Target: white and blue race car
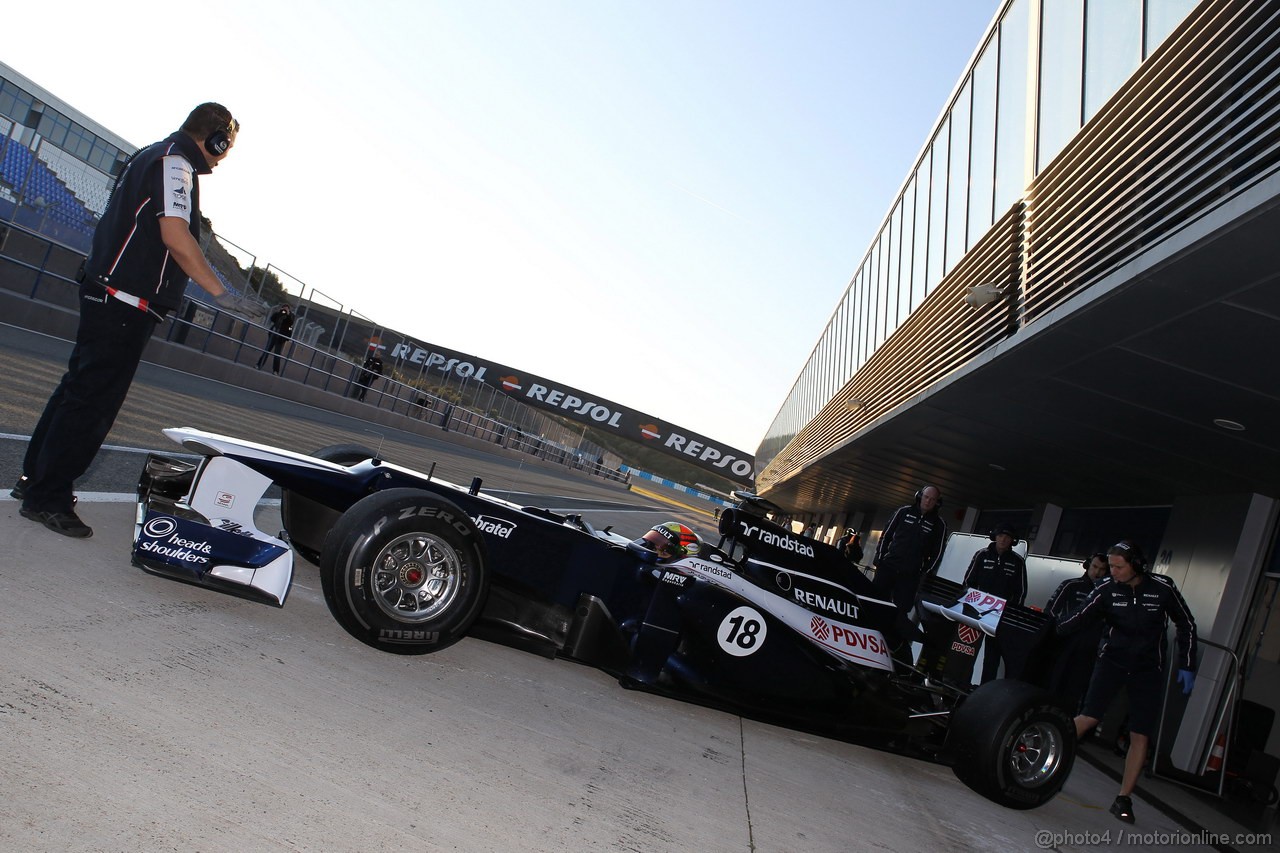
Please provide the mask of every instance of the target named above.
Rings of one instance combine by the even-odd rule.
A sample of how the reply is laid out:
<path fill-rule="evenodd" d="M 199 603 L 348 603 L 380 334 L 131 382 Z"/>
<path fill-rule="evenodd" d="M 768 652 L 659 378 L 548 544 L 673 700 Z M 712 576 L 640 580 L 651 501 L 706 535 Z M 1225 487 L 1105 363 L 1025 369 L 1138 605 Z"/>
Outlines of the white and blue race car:
<path fill-rule="evenodd" d="M 463 487 L 384 461 L 365 449 L 345 444 L 307 455 L 188 428 L 164 430 L 169 437 L 201 458 L 198 462 L 157 454 L 148 457 L 140 482 L 132 562 L 149 572 L 279 606 L 287 601 L 297 554 L 318 565 L 326 604 L 344 629 L 363 643 L 397 654 L 430 653 L 471 635 L 595 666 L 617 677 L 622 684 L 797 728 L 896 750 L 950 765 L 962 782 L 1008 808 L 1033 808 L 1052 798 L 1063 785 L 1075 758 L 1072 720 L 1050 695 L 1028 681 L 1001 678 L 975 689 L 940 677 L 957 626 L 969 637 L 1001 631 L 1006 643 L 1027 650 L 1024 673 L 1039 671 L 1036 655 L 1048 645 L 1048 619 L 1024 608 L 1004 607 L 1000 621 L 965 609 L 966 589 L 936 577 L 923 590 L 921 611 L 936 636 L 931 669 L 894 659 L 898 613 L 830 545 L 797 536 L 767 518 L 768 503 L 748 494 L 721 515 L 718 542 L 667 563 L 636 541 L 593 527 L 581 518 L 487 496 L 478 479 Z M 254 510 L 272 483 L 281 487 L 283 531 L 277 537 L 257 529 Z"/>

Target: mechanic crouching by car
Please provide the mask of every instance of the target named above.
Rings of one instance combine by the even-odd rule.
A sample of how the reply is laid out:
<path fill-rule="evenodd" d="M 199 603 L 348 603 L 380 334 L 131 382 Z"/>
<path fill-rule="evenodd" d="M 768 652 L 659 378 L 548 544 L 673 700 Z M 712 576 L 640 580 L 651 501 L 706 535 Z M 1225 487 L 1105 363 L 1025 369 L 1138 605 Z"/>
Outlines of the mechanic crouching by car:
<path fill-rule="evenodd" d="M 1081 714 L 1075 717 L 1076 737 L 1081 738 L 1097 724 L 1121 687 L 1128 687 L 1130 739 L 1120 790 L 1110 810 L 1119 819 L 1132 824 L 1135 820 L 1131 796 L 1147 756 L 1150 740 L 1158 725 L 1166 679 L 1165 632 L 1171 618 L 1177 627 L 1177 654 L 1178 682 L 1184 694 L 1189 694 L 1194 686 L 1197 636 L 1194 618 L 1172 579 L 1162 575 L 1148 574 L 1146 563 L 1139 549 L 1126 539 L 1106 551 L 1110 575 L 1093 590 L 1079 608 L 1057 623 L 1058 634 L 1069 634 L 1101 622 L 1106 626 Z"/>
<path fill-rule="evenodd" d="M 1013 548 L 1019 541 L 1015 531 L 1009 524 L 1002 524 L 991 532 L 991 545 L 975 553 L 963 579 L 963 586 L 976 589 L 1006 600 L 1007 604 L 1020 606 L 1024 603 L 1027 592 L 1027 573 L 1025 561 Z M 1004 656 L 998 637 L 992 636 L 985 639 L 985 654 L 980 683 L 987 683 L 996 677 L 1000 663 Z"/>

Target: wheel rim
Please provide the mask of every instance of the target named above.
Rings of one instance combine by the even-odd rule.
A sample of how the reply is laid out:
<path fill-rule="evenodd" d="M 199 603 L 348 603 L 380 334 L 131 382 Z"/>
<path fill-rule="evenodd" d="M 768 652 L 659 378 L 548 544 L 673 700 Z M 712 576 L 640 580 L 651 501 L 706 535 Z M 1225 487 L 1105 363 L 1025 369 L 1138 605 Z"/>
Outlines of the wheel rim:
<path fill-rule="evenodd" d="M 1064 742 L 1062 733 L 1058 727 L 1043 721 L 1026 726 L 1012 742 L 1009 754 L 1009 769 L 1015 781 L 1023 787 L 1032 788 L 1045 784 L 1055 776 L 1063 758 Z"/>
<path fill-rule="evenodd" d="M 398 621 L 423 622 L 437 617 L 448 610 L 462 593 L 466 571 L 457 552 L 443 540 L 430 534 L 412 533 L 393 539 L 378 554 L 371 571 L 371 590 L 378 607 L 385 613 Z"/>

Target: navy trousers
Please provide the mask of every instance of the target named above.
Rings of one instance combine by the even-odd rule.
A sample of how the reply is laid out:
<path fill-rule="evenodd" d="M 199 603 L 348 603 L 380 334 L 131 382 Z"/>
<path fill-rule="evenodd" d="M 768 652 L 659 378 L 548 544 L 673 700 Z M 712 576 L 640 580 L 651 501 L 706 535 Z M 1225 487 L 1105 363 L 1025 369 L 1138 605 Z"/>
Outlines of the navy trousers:
<path fill-rule="evenodd" d="M 145 347 L 157 324 L 157 318 L 89 286 L 81 288 L 79 326 L 68 368 L 48 402 L 34 430 L 23 462 L 23 473 L 28 479 L 23 506 L 29 510 L 45 512 L 71 512 L 74 481 L 85 473 L 101 447 L 127 395 Z"/>

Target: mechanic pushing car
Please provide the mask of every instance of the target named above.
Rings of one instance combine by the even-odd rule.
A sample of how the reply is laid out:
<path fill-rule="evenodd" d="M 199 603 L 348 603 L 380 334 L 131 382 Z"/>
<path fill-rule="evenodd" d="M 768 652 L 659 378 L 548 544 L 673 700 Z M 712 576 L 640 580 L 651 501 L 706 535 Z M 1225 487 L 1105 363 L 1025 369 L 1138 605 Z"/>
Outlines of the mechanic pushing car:
<path fill-rule="evenodd" d="M 700 539 L 692 529 L 677 522 L 666 522 L 654 526 L 634 543 L 655 553 L 659 562 L 667 562 L 700 553 Z"/>
<path fill-rule="evenodd" d="M 1147 757 L 1150 739 L 1154 736 L 1159 722 L 1168 662 L 1165 658 L 1165 632 L 1170 619 L 1176 626 L 1178 683 L 1185 695 L 1191 693 L 1195 680 L 1197 633 L 1195 620 L 1174 581 L 1165 575 L 1150 573 L 1141 551 L 1126 539 L 1107 549 L 1110 577 L 1096 586 L 1077 610 L 1058 621 L 1057 631 L 1064 636 L 1101 621 L 1106 626 L 1082 711 L 1074 718 L 1077 738 L 1081 738 L 1097 725 L 1121 687 L 1126 687 L 1129 699 L 1130 738 L 1120 790 L 1109 811 L 1127 824 L 1135 821 L 1131 796 Z"/>

